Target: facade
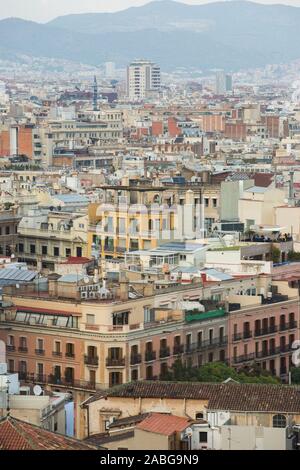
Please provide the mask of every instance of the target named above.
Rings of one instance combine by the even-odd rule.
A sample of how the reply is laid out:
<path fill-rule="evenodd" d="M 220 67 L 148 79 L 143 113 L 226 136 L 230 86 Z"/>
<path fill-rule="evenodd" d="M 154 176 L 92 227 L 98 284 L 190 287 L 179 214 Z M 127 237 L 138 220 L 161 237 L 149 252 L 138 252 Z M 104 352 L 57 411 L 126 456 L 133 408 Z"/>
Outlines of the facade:
<path fill-rule="evenodd" d="M 20 218 L 17 214 L 17 209 L 10 209 L 6 210 L 4 208 L 0 213 L 0 255 L 6 256 L 10 256 L 16 253 L 18 241 L 18 225 L 20 221 Z"/>
<path fill-rule="evenodd" d="M 103 197 L 100 201 L 89 206 L 89 239 L 88 243 L 90 256 L 92 251 L 109 258 L 123 258 L 126 251 L 151 249 L 164 242 L 180 240 L 183 236 L 201 231 L 201 225 L 203 217 L 201 202 L 202 190 L 197 184 L 191 186 L 167 185 L 154 187 L 150 185 L 142 184 L 138 185 L 107 186 L 102 187 Z"/>
<path fill-rule="evenodd" d="M 55 263 L 67 261 L 68 257 L 85 257 L 87 253 L 87 217 L 79 214 L 77 215 L 60 212 L 47 212 L 45 213 L 35 213 L 30 216 L 22 218 L 18 228 L 18 256 L 19 260 L 24 261 L 41 269 L 47 269 L 54 270 Z"/>
<path fill-rule="evenodd" d="M 160 67 L 152 62 L 144 60 L 133 61 L 128 67 L 127 70 L 127 94 L 130 100 L 136 101 L 137 100 L 141 100 L 147 97 L 147 93 L 154 91 L 159 91 L 161 86 Z"/>

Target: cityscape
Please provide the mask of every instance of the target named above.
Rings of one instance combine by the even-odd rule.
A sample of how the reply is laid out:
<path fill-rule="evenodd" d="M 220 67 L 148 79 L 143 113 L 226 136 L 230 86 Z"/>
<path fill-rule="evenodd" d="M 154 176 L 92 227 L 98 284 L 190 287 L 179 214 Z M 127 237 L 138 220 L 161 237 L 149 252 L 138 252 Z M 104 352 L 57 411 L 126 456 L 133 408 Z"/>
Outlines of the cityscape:
<path fill-rule="evenodd" d="M 94 12 L 78 10 L 49 9 L 49 16 L 37 9 L 25 17 L 19 1 L 0 20 L 0 450 L 90 451 L 97 454 L 99 463 L 133 465 L 136 451 L 155 451 L 155 459 L 144 463 L 199 464 L 204 451 L 300 450 L 300 51 L 295 45 L 300 29 L 300 1 L 282 1 L 282 6 L 261 1 L 187 2 L 171 1 L 127 2 Z M 166 459 L 171 450 L 174 460 Z"/>

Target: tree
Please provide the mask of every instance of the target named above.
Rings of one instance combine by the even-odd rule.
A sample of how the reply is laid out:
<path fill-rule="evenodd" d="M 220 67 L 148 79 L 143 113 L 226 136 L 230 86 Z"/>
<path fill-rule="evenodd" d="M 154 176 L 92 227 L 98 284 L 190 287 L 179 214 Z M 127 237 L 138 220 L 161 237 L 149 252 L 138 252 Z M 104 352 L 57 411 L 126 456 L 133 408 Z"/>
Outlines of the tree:
<path fill-rule="evenodd" d="M 180 359 L 177 359 L 164 377 L 165 380 L 176 381 L 199 382 L 222 382 L 229 378 L 241 383 L 255 383 L 276 384 L 281 383 L 279 379 L 271 375 L 271 373 L 262 369 L 256 364 L 237 370 L 222 362 L 208 363 L 200 367 L 193 367 L 190 364 L 184 365 Z"/>
<path fill-rule="evenodd" d="M 271 252 L 271 258 L 274 264 L 275 263 L 279 263 L 280 259 L 280 255 L 281 253 L 279 249 L 277 247 L 273 246 L 272 245 Z"/>
<path fill-rule="evenodd" d="M 300 384 L 300 367 L 295 367 L 291 369 L 291 380 L 293 384 Z"/>

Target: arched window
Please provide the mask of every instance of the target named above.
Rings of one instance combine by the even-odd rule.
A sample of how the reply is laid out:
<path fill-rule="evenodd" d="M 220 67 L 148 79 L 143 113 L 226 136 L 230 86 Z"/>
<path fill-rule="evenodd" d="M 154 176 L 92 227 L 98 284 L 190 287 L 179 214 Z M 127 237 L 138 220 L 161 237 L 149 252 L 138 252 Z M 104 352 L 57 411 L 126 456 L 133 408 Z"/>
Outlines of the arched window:
<path fill-rule="evenodd" d="M 287 420 L 285 416 L 286 415 L 278 414 L 273 416 L 273 427 L 276 428 L 285 428 L 287 424 Z"/>
<path fill-rule="evenodd" d="M 197 412 L 199 413 L 196 413 L 195 419 L 197 420 L 202 419 L 204 418 L 204 414 L 201 412 Z"/>

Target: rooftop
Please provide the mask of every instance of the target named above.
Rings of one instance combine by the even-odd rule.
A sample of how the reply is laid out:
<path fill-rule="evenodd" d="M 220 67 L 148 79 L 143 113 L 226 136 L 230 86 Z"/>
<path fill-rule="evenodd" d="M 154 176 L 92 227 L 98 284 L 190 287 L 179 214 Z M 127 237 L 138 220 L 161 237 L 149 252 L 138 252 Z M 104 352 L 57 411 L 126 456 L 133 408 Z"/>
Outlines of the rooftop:
<path fill-rule="evenodd" d="M 81 442 L 75 439 L 71 438 L 48 431 L 10 416 L 5 417 L 0 419 L 0 450 L 83 450 L 95 450 L 95 447 Z"/>
<path fill-rule="evenodd" d="M 150 415 L 137 425 L 136 428 L 141 430 L 164 435 L 169 436 L 177 432 L 181 432 L 187 427 L 190 420 L 186 418 L 167 414 L 153 413 Z"/>

